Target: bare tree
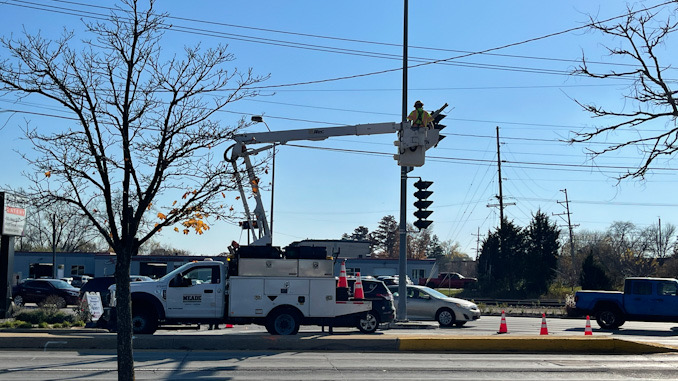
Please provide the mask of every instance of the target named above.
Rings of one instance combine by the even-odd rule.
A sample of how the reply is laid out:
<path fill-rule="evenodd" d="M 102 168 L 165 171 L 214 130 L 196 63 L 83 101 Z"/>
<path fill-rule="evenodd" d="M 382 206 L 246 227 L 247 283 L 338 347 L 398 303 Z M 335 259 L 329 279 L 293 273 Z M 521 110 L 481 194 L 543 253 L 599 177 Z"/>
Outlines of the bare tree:
<path fill-rule="evenodd" d="M 646 241 L 648 255 L 655 258 L 663 259 L 671 256 L 676 244 L 676 226 L 670 223 L 665 223 L 664 225 L 654 224 L 643 229 L 642 233 L 643 237 Z"/>
<path fill-rule="evenodd" d="M 124 380 L 134 380 L 129 268 L 132 256 L 136 255 L 140 246 L 163 228 L 179 225 L 175 230 L 188 234 L 192 230 L 201 234 L 208 228 L 207 217 L 229 217 L 228 207 L 219 200 L 234 186 L 232 174 L 213 150 L 246 124 L 242 118 L 236 127 L 223 127 L 215 119 L 215 113 L 230 103 L 257 93 L 246 88 L 265 79 L 254 75 L 252 71 L 228 71 L 224 66 L 234 59 L 224 46 L 208 49 L 185 46 L 182 57 L 175 56 L 165 60 L 161 45 L 164 34 L 171 26 L 164 24 L 165 15 L 155 12 L 153 0 L 142 10 L 138 0 L 123 0 L 122 5 L 112 12 L 107 22 L 85 23 L 86 31 L 94 39 L 83 39 L 80 52 L 73 49 L 74 32 L 66 33 L 57 41 L 25 33 L 22 39 L 0 38 L 0 47 L 4 49 L 0 63 L 0 91 L 10 92 L 22 97 L 40 97 L 61 106 L 74 120 L 66 131 L 54 132 L 41 128 L 26 128 L 26 136 L 35 149 L 23 155 L 34 170 L 26 176 L 32 181 L 31 194 L 47 202 L 63 202 L 77 207 L 118 256 L 116 266 L 118 333 L 118 378 Z"/>
<path fill-rule="evenodd" d="M 59 252 L 89 252 L 101 250 L 105 250 L 106 246 L 97 230 L 82 214 L 79 208 L 71 204 L 61 202 L 47 205 L 33 203 L 29 208 L 26 221 L 25 234 L 17 243 L 20 250 L 41 251 L 50 251 L 54 249 Z"/>
<path fill-rule="evenodd" d="M 633 129 L 637 134 L 625 141 L 617 143 L 609 143 L 604 149 L 590 149 L 594 157 L 608 152 L 622 150 L 628 147 L 637 148 L 642 154 L 642 159 L 637 169 L 628 171 L 618 178 L 644 178 L 654 160 L 661 156 L 669 157 L 678 150 L 678 127 L 675 122 L 678 115 L 677 90 L 672 89 L 675 82 L 667 72 L 672 66 L 661 63 L 661 52 L 673 55 L 673 50 L 669 49 L 662 50 L 669 35 L 678 29 L 678 24 L 672 17 L 676 10 L 672 3 L 664 8 L 636 11 L 627 7 L 627 14 L 623 21 L 616 23 L 604 23 L 591 18 L 590 23 L 592 29 L 619 41 L 619 46 L 606 48 L 609 55 L 626 64 L 630 62 L 631 69 L 620 71 L 614 70 L 599 72 L 590 68 L 585 56 L 574 74 L 603 79 L 629 80 L 631 84 L 624 98 L 635 105 L 635 109 L 628 111 L 612 109 L 590 103 L 576 102 L 594 116 L 612 120 L 607 126 L 597 128 L 592 132 L 576 132 L 570 143 L 591 141 L 598 137 L 604 137 L 613 132 L 619 132 L 625 129 Z M 649 123 L 667 119 L 664 130 L 655 133 L 644 128 Z"/>

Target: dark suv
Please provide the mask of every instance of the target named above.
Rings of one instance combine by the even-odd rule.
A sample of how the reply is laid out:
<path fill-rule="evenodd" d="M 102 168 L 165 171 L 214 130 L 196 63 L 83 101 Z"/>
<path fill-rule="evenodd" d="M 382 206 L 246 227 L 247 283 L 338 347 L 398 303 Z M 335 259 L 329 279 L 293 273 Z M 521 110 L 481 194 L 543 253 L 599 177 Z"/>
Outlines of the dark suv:
<path fill-rule="evenodd" d="M 86 292 L 99 292 L 103 306 L 108 306 L 109 302 L 109 292 L 108 288 L 115 283 L 115 277 L 111 276 L 109 277 L 96 277 L 89 280 L 80 288 L 80 292 L 79 296 L 81 300 L 84 296 Z"/>
<path fill-rule="evenodd" d="M 372 310 L 375 321 L 373 322 L 365 322 L 361 321 L 360 325 L 365 324 L 378 325 L 382 323 L 392 323 L 395 319 L 395 311 L 393 295 L 386 285 L 382 281 L 369 277 L 361 278 L 364 295 L 365 296 L 364 300 L 368 300 L 372 302 Z M 356 278 L 347 278 L 350 292 L 353 293 Z M 368 329 L 366 330 L 359 327 L 363 332 L 371 331 Z"/>
<path fill-rule="evenodd" d="M 63 308 L 69 305 L 78 305 L 78 300 L 79 290 L 62 280 L 54 279 L 29 279 L 13 287 L 12 294 L 15 305 L 21 306 L 27 303 L 37 303 L 39 306 L 52 303 L 58 308 Z"/>

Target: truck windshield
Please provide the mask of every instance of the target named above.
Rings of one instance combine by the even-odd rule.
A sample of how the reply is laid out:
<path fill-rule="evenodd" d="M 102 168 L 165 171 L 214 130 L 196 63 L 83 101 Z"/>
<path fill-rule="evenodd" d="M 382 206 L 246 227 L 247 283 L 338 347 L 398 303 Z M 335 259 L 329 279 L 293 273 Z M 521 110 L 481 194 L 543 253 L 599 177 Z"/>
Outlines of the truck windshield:
<path fill-rule="evenodd" d="M 187 266 L 191 264 L 189 263 L 187 264 L 185 264 L 174 270 L 162 277 L 159 281 L 166 281 L 170 279 L 174 278 L 175 275 L 181 272 L 186 269 Z"/>

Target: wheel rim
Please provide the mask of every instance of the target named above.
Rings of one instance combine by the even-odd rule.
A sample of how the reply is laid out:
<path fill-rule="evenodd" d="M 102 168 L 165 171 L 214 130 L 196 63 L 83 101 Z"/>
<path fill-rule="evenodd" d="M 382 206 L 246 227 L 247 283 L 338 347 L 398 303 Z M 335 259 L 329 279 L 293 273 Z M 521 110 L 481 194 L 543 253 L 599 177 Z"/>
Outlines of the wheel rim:
<path fill-rule="evenodd" d="M 609 311 L 603 311 L 600 315 L 600 320 L 606 325 L 613 325 L 616 321 L 616 316 L 613 312 Z"/>
<path fill-rule="evenodd" d="M 23 305 L 23 297 L 20 295 L 18 295 L 14 297 L 14 301 L 15 305 L 19 306 Z"/>
<path fill-rule="evenodd" d="M 363 330 L 371 332 L 377 329 L 378 323 L 376 316 L 370 313 L 368 313 L 365 317 L 360 319 L 360 326 Z"/>
<path fill-rule="evenodd" d="M 453 321 L 453 317 L 450 311 L 446 310 L 440 312 L 438 319 L 439 324 L 444 325 L 450 325 Z"/>
<path fill-rule="evenodd" d="M 145 328 L 147 324 L 147 320 L 142 316 L 137 315 L 132 318 L 132 322 L 133 330 L 136 332 L 140 332 L 145 329 Z"/>
<path fill-rule="evenodd" d="M 294 317 L 288 314 L 282 314 L 277 316 L 274 322 L 275 331 L 282 335 L 287 335 L 291 334 L 294 330 L 296 323 Z"/>

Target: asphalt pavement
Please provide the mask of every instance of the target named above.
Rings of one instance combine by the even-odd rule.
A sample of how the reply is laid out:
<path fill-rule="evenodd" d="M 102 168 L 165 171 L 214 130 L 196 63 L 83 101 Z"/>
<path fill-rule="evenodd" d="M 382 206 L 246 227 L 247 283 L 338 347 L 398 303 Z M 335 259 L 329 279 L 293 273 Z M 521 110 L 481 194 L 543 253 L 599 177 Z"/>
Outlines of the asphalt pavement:
<path fill-rule="evenodd" d="M 352 328 L 335 328 L 333 334 L 314 326 L 304 326 L 297 336 L 271 336 L 261 327 L 252 325 L 238 326 L 216 330 L 207 330 L 205 326 L 171 330 L 159 330 L 155 335 L 135 335 L 134 348 L 138 350 L 238 350 L 395 352 L 400 351 L 420 352 L 481 353 L 563 353 L 636 354 L 678 352 L 678 332 L 672 323 L 653 323 L 631 322 L 626 324 L 624 329 L 617 331 L 604 331 L 594 327 L 592 336 L 584 335 L 583 319 L 547 319 L 550 330 L 547 335 L 540 335 L 541 318 L 507 317 L 508 333 L 499 334 L 500 322 L 499 317 L 484 317 L 478 321 L 469 323 L 462 328 L 441 329 L 435 323 L 423 322 L 399 323 L 373 334 L 363 334 Z M 100 329 L 4 329 L 0 331 L 0 350 L 74 350 L 97 349 L 114 350 L 117 345 L 116 335 Z"/>

